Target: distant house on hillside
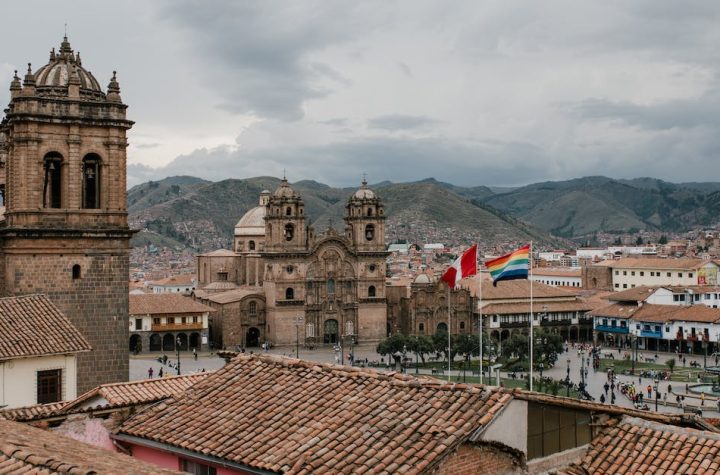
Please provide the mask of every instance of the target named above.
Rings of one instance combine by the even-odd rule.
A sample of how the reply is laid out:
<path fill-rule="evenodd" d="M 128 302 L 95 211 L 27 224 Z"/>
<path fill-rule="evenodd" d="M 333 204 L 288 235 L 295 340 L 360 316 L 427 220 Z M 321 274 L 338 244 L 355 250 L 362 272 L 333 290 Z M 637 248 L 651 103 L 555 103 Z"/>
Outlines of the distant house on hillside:
<path fill-rule="evenodd" d="M 31 295 L 27 296 L 0 298 L 0 407 L 12 408 L 36 404 L 50 403 L 75 398 L 77 390 L 77 354 L 92 350 L 88 342 L 66 316 L 65 317 L 45 295 Z"/>
<path fill-rule="evenodd" d="M 189 295 L 195 290 L 195 286 L 196 280 L 194 275 L 190 274 L 182 274 L 151 282 L 148 286 L 154 294 L 169 293 L 181 293 Z"/>

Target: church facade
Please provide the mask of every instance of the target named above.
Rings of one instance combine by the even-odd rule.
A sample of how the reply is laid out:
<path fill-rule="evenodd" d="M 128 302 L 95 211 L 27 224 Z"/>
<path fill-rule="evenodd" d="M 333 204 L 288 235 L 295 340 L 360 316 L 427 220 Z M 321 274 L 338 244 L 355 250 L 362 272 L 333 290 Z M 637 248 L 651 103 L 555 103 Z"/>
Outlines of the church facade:
<path fill-rule="evenodd" d="M 363 341 L 378 341 L 387 335 L 387 306 L 385 294 L 385 263 L 387 255 L 384 242 L 385 218 L 383 203 L 364 181 L 361 186 L 349 199 L 345 207 L 344 230 L 341 234 L 330 227 L 320 234 L 306 224 L 305 206 L 301 196 L 284 180 L 274 193 L 263 191 L 260 196 L 259 205 L 246 213 L 236 225 L 232 251 L 221 250 L 197 256 L 198 286 L 194 296 L 217 309 L 213 319 L 213 344 L 229 347 L 252 347 L 267 341 L 273 344 L 293 344 L 297 341 L 312 346 Z"/>
<path fill-rule="evenodd" d="M 119 85 L 114 74 L 105 92 L 83 64 L 79 54 L 73 51 L 65 37 L 58 52 L 53 49 L 47 64 L 34 71 L 30 65 L 22 83 L 16 72 L 10 86 L 10 102 L 0 125 L 0 158 L 3 168 L 0 176 L 4 208 L 0 229 L 0 296 L 13 296 L 37 293 L 46 294 L 91 344 L 92 351 L 78 355 L 78 394 L 108 382 L 128 381 L 128 290 L 129 240 L 132 234 L 127 225 L 126 172 L 126 133 L 134 124 L 126 118 L 127 106 L 121 101 Z"/>

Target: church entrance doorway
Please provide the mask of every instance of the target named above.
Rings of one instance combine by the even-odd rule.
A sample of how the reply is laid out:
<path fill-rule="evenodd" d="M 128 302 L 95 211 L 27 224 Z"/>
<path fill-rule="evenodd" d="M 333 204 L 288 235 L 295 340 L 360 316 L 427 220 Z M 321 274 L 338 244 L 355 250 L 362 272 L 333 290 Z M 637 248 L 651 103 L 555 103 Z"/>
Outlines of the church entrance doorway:
<path fill-rule="evenodd" d="M 200 344 L 200 335 L 197 333 L 192 333 L 190 336 L 190 348 L 193 349 L 200 350 L 201 345 Z"/>
<path fill-rule="evenodd" d="M 338 342 L 338 324 L 337 320 L 333 319 L 327 319 L 324 324 L 324 335 L 323 342 L 327 344 L 334 344 Z"/>
<path fill-rule="evenodd" d="M 447 333 L 448 329 L 447 323 L 441 322 L 437 324 L 436 331 L 439 333 Z"/>
<path fill-rule="evenodd" d="M 246 347 L 255 347 L 259 346 L 260 333 L 258 329 L 254 327 L 248 329 L 246 336 Z"/>

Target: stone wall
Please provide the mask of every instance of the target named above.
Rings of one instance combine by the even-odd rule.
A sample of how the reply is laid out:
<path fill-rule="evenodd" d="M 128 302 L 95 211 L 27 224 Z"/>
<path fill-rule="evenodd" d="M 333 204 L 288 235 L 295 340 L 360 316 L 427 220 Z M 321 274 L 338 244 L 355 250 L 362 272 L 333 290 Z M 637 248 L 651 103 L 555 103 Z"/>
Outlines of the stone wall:
<path fill-rule="evenodd" d="M 521 458 L 514 454 L 508 451 L 504 451 L 497 447 L 488 445 L 479 445 L 463 444 L 439 466 L 435 473 L 445 475 L 499 475 L 506 474 L 525 473 Z"/>

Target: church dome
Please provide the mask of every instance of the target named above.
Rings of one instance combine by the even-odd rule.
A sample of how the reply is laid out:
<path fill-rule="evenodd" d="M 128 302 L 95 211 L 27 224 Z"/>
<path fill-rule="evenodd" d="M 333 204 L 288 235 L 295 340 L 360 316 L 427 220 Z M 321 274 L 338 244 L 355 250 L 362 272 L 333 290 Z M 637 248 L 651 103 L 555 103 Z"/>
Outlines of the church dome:
<path fill-rule="evenodd" d="M 256 236 L 259 235 L 264 235 L 265 231 L 265 223 L 264 219 L 266 215 L 266 206 L 258 206 L 245 213 L 235 226 L 235 236 L 248 235 Z"/>
<path fill-rule="evenodd" d="M 283 178 L 280 187 L 277 188 L 273 194 L 274 197 L 281 198 L 293 198 L 298 197 L 294 190 L 290 187 L 286 178 Z"/>
<path fill-rule="evenodd" d="M 375 193 L 367 186 L 367 182 L 364 178 L 360 188 L 354 193 L 353 198 L 358 199 L 375 199 L 376 197 Z"/>
<path fill-rule="evenodd" d="M 434 279 L 426 273 L 422 273 L 417 275 L 413 281 L 414 284 L 430 284 L 434 282 Z"/>
<path fill-rule="evenodd" d="M 71 80 L 78 81 L 82 92 L 97 94 L 104 98 L 103 91 L 98 82 L 91 72 L 83 68 L 79 52 L 75 55 L 66 36 L 61 44 L 60 52 L 56 54 L 54 48 L 50 54 L 50 59 L 48 63 L 36 71 L 34 75 L 37 89 L 65 89 Z"/>

